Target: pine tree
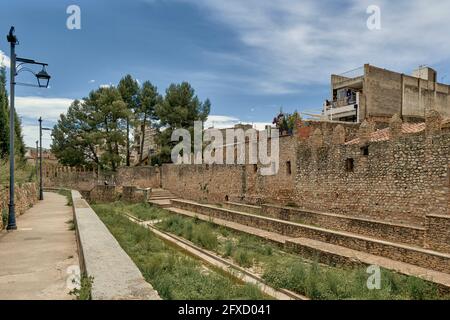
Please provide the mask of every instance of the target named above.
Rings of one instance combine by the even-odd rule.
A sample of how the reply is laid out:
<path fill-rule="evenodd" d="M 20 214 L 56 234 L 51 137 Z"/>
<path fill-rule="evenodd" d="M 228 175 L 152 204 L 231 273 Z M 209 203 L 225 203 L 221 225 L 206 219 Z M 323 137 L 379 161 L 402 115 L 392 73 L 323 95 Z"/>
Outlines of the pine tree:
<path fill-rule="evenodd" d="M 139 85 L 137 81 L 133 79 L 132 75 L 128 75 L 121 79 L 118 86 L 118 90 L 122 98 L 123 102 L 125 102 L 127 108 L 130 112 L 130 114 L 138 109 L 139 101 Z M 126 165 L 130 167 L 130 128 L 133 119 L 127 118 L 126 121 L 126 128 L 127 132 L 126 137 Z"/>
<path fill-rule="evenodd" d="M 199 121 L 205 122 L 209 114 L 211 106 L 209 99 L 207 99 L 202 103 L 196 95 L 195 91 L 189 83 L 184 82 L 180 84 L 173 84 L 166 90 L 166 94 L 162 102 L 158 104 L 155 111 L 160 121 L 160 125 L 166 128 L 158 137 L 158 142 L 161 147 L 160 157 L 159 162 L 164 163 L 171 162 L 171 148 L 175 145 L 171 140 L 172 131 L 183 128 L 193 132 L 194 122 Z"/>

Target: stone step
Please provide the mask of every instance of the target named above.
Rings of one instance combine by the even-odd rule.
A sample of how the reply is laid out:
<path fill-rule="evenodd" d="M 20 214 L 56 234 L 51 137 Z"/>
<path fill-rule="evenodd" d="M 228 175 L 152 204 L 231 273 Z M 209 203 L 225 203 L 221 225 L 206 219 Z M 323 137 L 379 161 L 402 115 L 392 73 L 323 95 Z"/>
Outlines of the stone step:
<path fill-rule="evenodd" d="M 171 200 L 169 199 L 161 199 L 159 200 L 149 200 L 148 202 L 152 205 L 162 208 L 166 208 L 171 206 Z"/>
<path fill-rule="evenodd" d="M 178 208 L 187 210 L 207 215 L 211 217 L 235 222 L 252 227 L 258 228 L 293 238 L 307 238 L 345 247 L 355 250 L 389 258 L 422 267 L 444 272 L 450 272 L 450 254 L 429 250 L 420 247 L 377 239 L 348 232 L 340 231 L 335 231 L 323 228 L 257 215 L 221 208 L 210 205 L 201 204 L 191 201 L 177 199 L 172 201 L 172 206 Z"/>
<path fill-rule="evenodd" d="M 426 229 L 420 226 L 401 224 L 379 221 L 357 217 L 329 213 L 325 213 L 301 208 L 287 207 L 269 204 L 264 204 L 260 206 L 251 205 L 234 202 L 224 202 L 223 207 L 233 210 L 247 213 L 265 216 L 277 219 L 311 225 L 333 230 L 342 231 L 373 237 L 378 239 L 385 240 L 424 247 Z"/>
<path fill-rule="evenodd" d="M 166 197 L 173 197 L 173 194 L 169 193 L 169 192 L 165 193 L 150 193 L 150 196 L 159 197 L 165 196 Z"/>
<path fill-rule="evenodd" d="M 193 217 L 237 231 L 253 235 L 276 244 L 288 250 L 291 250 L 306 258 L 314 259 L 318 259 L 320 263 L 323 263 L 335 266 L 347 266 L 376 265 L 386 269 L 395 271 L 402 274 L 418 277 L 432 282 L 436 284 L 445 292 L 450 292 L 450 274 L 433 270 L 375 255 L 316 240 L 304 238 L 295 238 L 289 237 L 276 233 L 218 218 L 211 218 L 210 216 L 187 210 L 174 207 L 169 207 L 165 209 L 173 213 L 189 217 Z"/>
<path fill-rule="evenodd" d="M 169 200 L 174 198 L 176 197 L 170 196 L 151 196 L 150 195 L 149 200 Z"/>
<path fill-rule="evenodd" d="M 224 203 L 223 202 L 223 207 L 233 210 L 249 213 L 254 214 L 261 214 L 262 212 L 262 207 L 260 206 L 251 205 L 234 202 L 229 201 Z"/>

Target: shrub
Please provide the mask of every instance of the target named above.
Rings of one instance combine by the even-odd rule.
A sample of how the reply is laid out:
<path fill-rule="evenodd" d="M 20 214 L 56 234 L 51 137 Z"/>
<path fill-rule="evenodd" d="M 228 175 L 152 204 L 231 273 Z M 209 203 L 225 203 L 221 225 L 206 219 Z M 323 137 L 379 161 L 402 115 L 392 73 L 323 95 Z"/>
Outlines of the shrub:
<path fill-rule="evenodd" d="M 234 254 L 233 257 L 237 264 L 243 267 L 245 267 L 247 268 L 252 266 L 252 259 L 250 255 L 247 250 L 241 249 L 237 249 Z"/>
<path fill-rule="evenodd" d="M 225 249 L 224 256 L 225 257 L 230 257 L 232 254 L 234 249 L 233 242 L 229 240 L 227 241 L 226 241 L 224 249 Z"/>
<path fill-rule="evenodd" d="M 195 226 L 192 237 L 192 241 L 197 244 L 207 249 L 212 250 L 216 249 L 218 247 L 218 243 L 216 234 L 213 233 L 207 224 L 203 223 Z"/>

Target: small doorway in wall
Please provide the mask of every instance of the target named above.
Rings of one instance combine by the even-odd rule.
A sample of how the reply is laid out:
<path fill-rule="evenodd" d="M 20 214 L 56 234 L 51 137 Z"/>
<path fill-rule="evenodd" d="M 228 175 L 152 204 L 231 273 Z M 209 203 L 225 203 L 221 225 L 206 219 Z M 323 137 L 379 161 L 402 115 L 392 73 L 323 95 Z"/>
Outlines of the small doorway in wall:
<path fill-rule="evenodd" d="M 286 164 L 286 171 L 287 175 L 291 175 L 292 173 L 291 161 L 287 161 Z"/>
<path fill-rule="evenodd" d="M 228 202 L 229 202 L 229 197 L 227 194 L 225 197 L 225 201 Z"/>
<path fill-rule="evenodd" d="M 347 158 L 346 161 L 346 172 L 354 172 L 354 159 L 352 158 Z"/>

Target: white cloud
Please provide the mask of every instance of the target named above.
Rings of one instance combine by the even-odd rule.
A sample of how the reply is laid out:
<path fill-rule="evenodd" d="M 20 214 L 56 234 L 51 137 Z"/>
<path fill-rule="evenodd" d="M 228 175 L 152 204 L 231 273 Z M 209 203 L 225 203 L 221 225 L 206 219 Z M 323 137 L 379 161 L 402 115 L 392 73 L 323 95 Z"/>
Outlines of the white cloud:
<path fill-rule="evenodd" d="M 270 123 L 260 122 L 251 122 L 241 121 L 240 119 L 233 117 L 229 116 L 217 115 L 210 115 L 205 123 L 204 127 L 209 128 L 213 127 L 217 129 L 233 128 L 235 124 L 249 124 L 253 125 L 254 128 L 258 130 L 264 130 L 266 125 L 270 125 Z"/>
<path fill-rule="evenodd" d="M 101 83 L 100 88 L 109 88 L 113 87 L 113 84 L 109 83 L 111 84 L 102 84 Z"/>
<path fill-rule="evenodd" d="M 39 135 L 39 128 L 37 122 L 38 118 L 42 116 L 45 126 L 51 127 L 59 118 L 60 114 L 65 113 L 70 105 L 73 101 L 73 99 L 63 98 L 47 98 L 31 96 L 26 97 L 16 97 L 16 103 L 15 107 L 19 117 L 22 118 L 22 131 L 25 144 L 32 147 L 35 146 L 35 142 Z M 44 148 L 49 148 L 51 141 L 50 132 L 44 131 L 43 136 L 43 144 Z M 36 124 L 31 124 L 29 123 L 35 121 Z"/>
<path fill-rule="evenodd" d="M 26 97 L 16 97 L 16 109 L 18 114 L 22 117 L 34 118 L 38 119 L 41 115 L 46 121 L 56 122 L 61 114 L 66 112 L 71 103 L 75 100 L 71 99 L 65 98 L 47 98 L 32 96 Z"/>
<path fill-rule="evenodd" d="M 369 63 L 407 73 L 421 64 L 434 65 L 447 60 L 450 55 L 450 44 L 448 40 L 450 1 L 401 0 L 397 1 L 379 0 L 375 3 L 381 7 L 381 30 L 373 31 L 368 29 L 366 23 L 369 16 L 366 12 L 368 6 L 374 4 L 372 0 L 349 0 L 339 4 L 334 1 L 296 0 L 263 1 L 258 0 L 178 0 L 192 3 L 207 11 L 212 20 L 221 22 L 232 30 L 245 49 L 243 52 L 227 54 L 222 58 L 233 64 L 255 69 L 258 75 L 248 80 L 263 93 L 283 94 L 298 90 L 301 85 L 318 83 L 327 84 L 331 73 L 340 73 Z"/>
<path fill-rule="evenodd" d="M 241 121 L 237 118 L 228 116 L 216 115 L 210 115 L 205 123 L 204 127 L 207 128 L 213 127 L 218 129 L 229 128 L 233 127 L 234 125 L 239 123 Z"/>
<path fill-rule="evenodd" d="M 91 83 L 91 84 L 96 82 L 96 80 L 92 80 L 94 79 L 90 80 L 89 79 L 89 83 Z"/>
<path fill-rule="evenodd" d="M 0 66 L 4 66 L 8 68 L 10 67 L 10 59 L 4 52 L 0 50 Z"/>

